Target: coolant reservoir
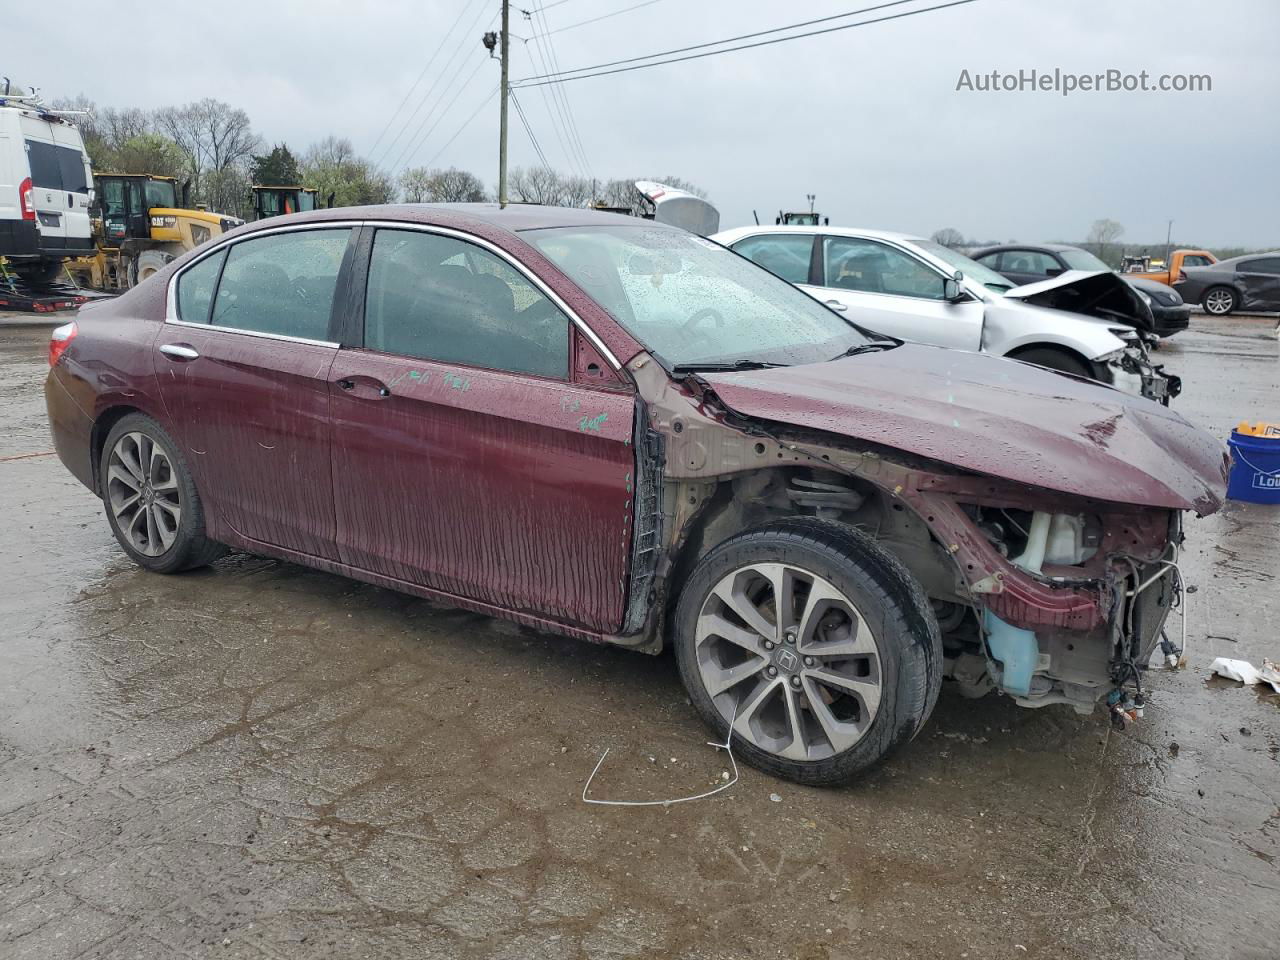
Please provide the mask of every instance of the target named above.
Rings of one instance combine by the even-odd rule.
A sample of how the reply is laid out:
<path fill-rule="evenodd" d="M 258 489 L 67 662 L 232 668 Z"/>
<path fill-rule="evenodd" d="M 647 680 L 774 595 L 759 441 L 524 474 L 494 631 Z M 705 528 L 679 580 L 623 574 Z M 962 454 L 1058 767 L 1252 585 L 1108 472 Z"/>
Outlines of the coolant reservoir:
<path fill-rule="evenodd" d="M 1086 525 L 1083 515 L 1055 514 L 1050 520 L 1044 556 L 1044 563 L 1055 565 L 1077 565 L 1092 557 L 1097 551 L 1096 547 L 1084 545 Z"/>

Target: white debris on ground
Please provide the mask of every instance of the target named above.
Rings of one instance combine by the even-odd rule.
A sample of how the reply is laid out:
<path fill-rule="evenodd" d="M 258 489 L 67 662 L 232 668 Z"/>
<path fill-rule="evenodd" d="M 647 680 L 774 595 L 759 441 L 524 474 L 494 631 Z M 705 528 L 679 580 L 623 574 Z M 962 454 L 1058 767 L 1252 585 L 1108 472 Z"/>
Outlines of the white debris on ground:
<path fill-rule="evenodd" d="M 1265 658 L 1260 670 L 1247 661 L 1219 657 L 1214 660 L 1211 666 L 1212 673 L 1250 685 L 1267 683 L 1276 693 L 1280 693 L 1280 666 Z"/>

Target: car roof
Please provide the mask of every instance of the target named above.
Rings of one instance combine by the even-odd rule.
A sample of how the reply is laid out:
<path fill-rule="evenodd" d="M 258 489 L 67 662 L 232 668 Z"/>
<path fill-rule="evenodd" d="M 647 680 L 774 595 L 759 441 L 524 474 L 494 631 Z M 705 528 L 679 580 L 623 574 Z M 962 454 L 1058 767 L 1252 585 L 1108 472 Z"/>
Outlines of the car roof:
<path fill-rule="evenodd" d="M 1055 243 L 1026 243 L 1015 242 L 1011 243 L 1001 244 L 975 248 L 975 253 L 982 254 L 1012 250 L 1026 250 L 1034 252 L 1058 252 L 1083 250 L 1083 248 L 1071 244 Z"/>
<path fill-rule="evenodd" d="M 256 221 L 243 228 L 248 233 L 292 223 L 322 222 L 334 220 L 385 220 L 448 227 L 464 230 L 486 227 L 510 233 L 546 228 L 580 226 L 644 226 L 661 229 L 676 229 L 636 217 L 593 210 L 518 203 L 510 203 L 503 209 L 496 203 L 441 203 L 437 204 L 389 204 L 331 208 L 293 214 Z"/>
<path fill-rule="evenodd" d="M 734 239 L 744 236 L 768 233 L 790 233 L 811 234 L 819 232 L 825 235 L 859 237 L 892 241 L 914 243 L 924 242 L 924 238 L 912 234 L 874 229 L 829 226 L 750 225 L 721 231 L 714 236 L 732 235 Z"/>
<path fill-rule="evenodd" d="M 1221 267 L 1227 265 L 1237 265 L 1242 262 L 1262 258 L 1272 258 L 1280 256 L 1280 251 L 1274 251 L 1268 252 L 1264 251 L 1255 253 L 1239 255 L 1228 259 L 1220 260 L 1213 264 L 1208 265 L 1208 267 L 1200 267 L 1194 269 L 1210 269 L 1214 267 Z"/>

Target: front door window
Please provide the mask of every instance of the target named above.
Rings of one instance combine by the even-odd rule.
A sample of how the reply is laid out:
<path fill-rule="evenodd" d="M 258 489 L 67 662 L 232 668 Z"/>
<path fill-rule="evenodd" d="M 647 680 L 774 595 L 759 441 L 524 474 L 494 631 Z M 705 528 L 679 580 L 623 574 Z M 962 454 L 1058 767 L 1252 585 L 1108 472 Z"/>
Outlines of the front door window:
<path fill-rule="evenodd" d="M 823 243 L 825 286 L 845 290 L 935 300 L 944 300 L 944 279 L 938 272 L 911 256 L 886 244 L 863 238 L 825 237 Z"/>

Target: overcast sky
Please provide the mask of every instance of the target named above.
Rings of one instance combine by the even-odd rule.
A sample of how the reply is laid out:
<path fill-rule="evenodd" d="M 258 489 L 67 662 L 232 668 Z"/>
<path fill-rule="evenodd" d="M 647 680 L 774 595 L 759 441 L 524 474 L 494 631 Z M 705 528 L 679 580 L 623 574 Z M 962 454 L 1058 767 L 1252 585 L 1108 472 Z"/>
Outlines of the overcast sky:
<path fill-rule="evenodd" d="M 727 227 L 805 207 L 808 192 L 833 223 L 928 233 L 948 225 L 978 239 L 1080 240 L 1102 216 L 1122 222 L 1127 242 L 1161 242 L 1171 218 L 1176 242 L 1280 247 L 1280 55 L 1280 4 L 1273 0 L 1167 0 L 1139 3 L 1092 0 L 979 0 L 970 4 L 782 44 L 563 85 L 591 176 L 680 175 L 706 188 Z M 486 62 L 479 35 L 497 19 L 497 0 L 392 0 L 280 2 L 240 0 L 164 5 L 116 0 L 106 16 L 100 3 L 63 1 L 51 17 L 48 5 L 14 4 L 4 13 L 4 42 L 0 71 L 53 97 L 83 93 L 101 105 L 155 107 L 212 96 L 245 108 L 262 137 L 299 149 L 330 133 L 346 136 L 383 166 L 457 165 L 496 183 L 498 104 L 495 96 L 446 148 L 446 144 L 498 84 L 498 62 Z M 562 69 L 628 58 L 858 9 L 880 1 L 659 0 L 584 27 L 572 25 L 636 5 L 643 0 L 543 0 L 550 44 Z M 1040 71 L 1210 74 L 1211 93 L 957 92 L 960 73 Z M 518 94 L 551 165 L 568 169 L 559 113 L 548 109 L 543 86 Z M 513 41 L 512 80 L 542 73 L 546 44 Z M 535 153 L 512 111 L 511 164 L 536 163 Z M 513 8 L 512 33 L 526 38 L 540 31 Z M 427 78 L 399 114 L 396 109 L 428 63 Z M 918 1 L 844 22 L 945 2 Z M 454 23 L 454 41 L 431 59 Z"/>

